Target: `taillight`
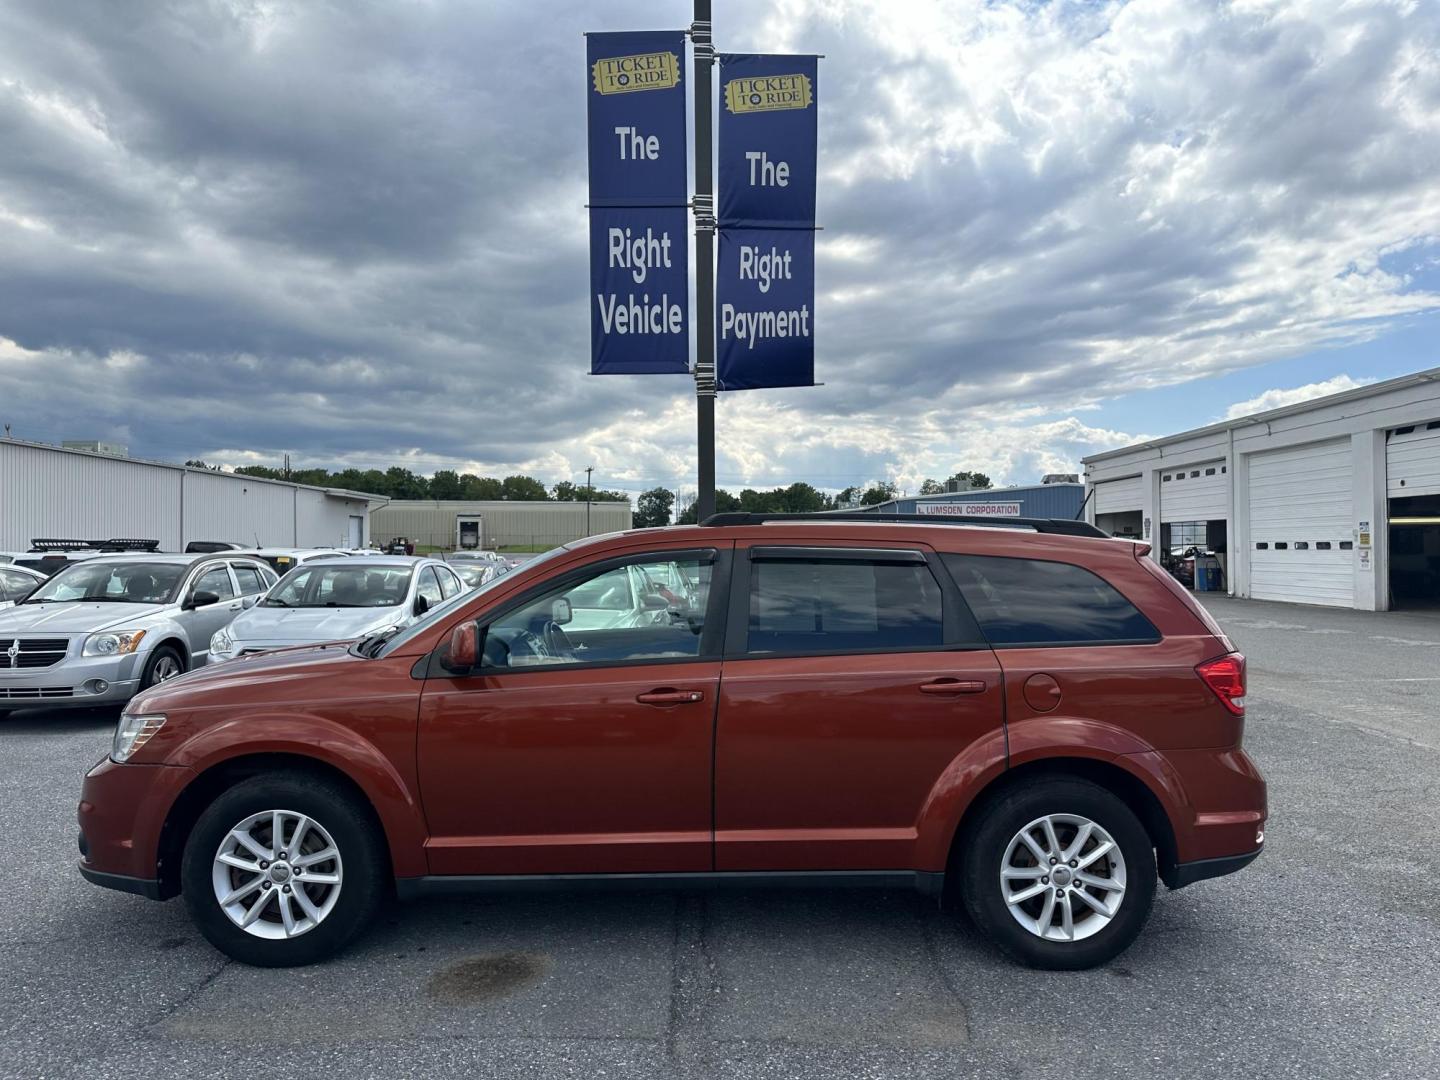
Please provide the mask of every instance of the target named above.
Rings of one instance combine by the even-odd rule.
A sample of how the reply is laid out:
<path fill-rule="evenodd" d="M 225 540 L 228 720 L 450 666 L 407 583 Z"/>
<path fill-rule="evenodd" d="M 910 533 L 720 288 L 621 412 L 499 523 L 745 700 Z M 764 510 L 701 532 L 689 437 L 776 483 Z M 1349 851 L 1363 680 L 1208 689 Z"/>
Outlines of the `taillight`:
<path fill-rule="evenodd" d="M 1244 715 L 1246 684 L 1245 659 L 1240 653 L 1231 653 L 1197 665 L 1195 671 L 1231 713 L 1237 716 Z"/>

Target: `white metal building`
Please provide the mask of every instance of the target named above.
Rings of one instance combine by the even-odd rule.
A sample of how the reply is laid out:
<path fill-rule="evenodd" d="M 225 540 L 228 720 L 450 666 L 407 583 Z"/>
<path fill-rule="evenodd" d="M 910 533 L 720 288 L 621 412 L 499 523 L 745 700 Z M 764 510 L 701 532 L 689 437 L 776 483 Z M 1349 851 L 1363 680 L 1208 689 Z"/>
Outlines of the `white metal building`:
<path fill-rule="evenodd" d="M 1150 540 L 1154 559 L 1195 545 L 1219 553 L 1227 592 L 1237 596 L 1367 609 L 1440 608 L 1440 372 L 1439 368 L 1085 458 L 1086 518 L 1112 534 Z"/>
<path fill-rule="evenodd" d="M 328 489 L 9 439 L 0 439 L 0 550 L 26 551 L 34 538 L 92 539 L 127 538 L 159 540 L 161 550 L 178 551 L 193 540 L 219 540 L 276 547 L 363 546 L 369 542 L 369 509 L 386 501 L 383 497 L 338 489 Z"/>

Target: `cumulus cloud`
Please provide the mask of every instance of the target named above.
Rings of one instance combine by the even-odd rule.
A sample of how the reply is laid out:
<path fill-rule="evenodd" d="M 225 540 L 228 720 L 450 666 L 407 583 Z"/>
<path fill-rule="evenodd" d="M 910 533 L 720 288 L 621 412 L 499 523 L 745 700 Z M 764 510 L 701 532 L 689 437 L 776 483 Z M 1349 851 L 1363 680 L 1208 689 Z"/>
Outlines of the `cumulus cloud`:
<path fill-rule="evenodd" d="M 583 29 L 683 25 L 689 4 L 555 0 L 539 20 L 529 6 L 442 0 L 421 4 L 276 5 L 258 2 L 111 5 L 80 0 L 8 0 L 0 19 L 0 338 L 0 418 L 39 438 L 124 436 L 141 455 L 344 464 L 534 470 L 554 481 L 593 465 L 606 487 L 693 483 L 693 407 L 685 378 L 587 376 Z M 741 1 L 724 4 L 716 38 L 726 50 L 822 51 L 817 330 L 818 389 L 728 395 L 720 401 L 720 482 L 734 488 L 804 479 L 829 488 L 889 477 L 905 485 L 964 467 L 1019 482 L 1140 436 L 1107 429 L 1095 406 L 1124 393 L 1218 374 L 1384 333 L 1392 321 L 1435 310 L 1440 297 L 1395 268 L 1397 256 L 1433 257 L 1440 198 L 1440 7 L 1408 0 L 1077 3 Z"/>
<path fill-rule="evenodd" d="M 1329 379 L 1292 388 L 1276 388 L 1267 390 L 1254 397 L 1231 405 L 1225 413 L 1225 419 L 1233 419 L 1271 410 L 1360 387 L 1377 381 L 1369 377 L 1355 378 L 1347 374 L 1342 374 Z"/>

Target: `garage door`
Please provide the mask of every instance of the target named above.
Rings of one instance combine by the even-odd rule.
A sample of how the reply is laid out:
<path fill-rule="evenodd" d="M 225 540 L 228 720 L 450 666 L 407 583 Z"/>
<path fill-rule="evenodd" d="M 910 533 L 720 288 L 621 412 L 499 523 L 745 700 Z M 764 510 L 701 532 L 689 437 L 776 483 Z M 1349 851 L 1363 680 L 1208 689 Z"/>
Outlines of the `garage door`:
<path fill-rule="evenodd" d="M 1095 502 L 1095 513 L 1100 514 L 1122 513 L 1142 510 L 1143 505 L 1142 494 L 1142 479 L 1139 475 L 1128 478 L 1103 482 L 1094 484 Z"/>
<path fill-rule="evenodd" d="M 1354 553 L 1353 549 L 1351 444 L 1348 438 L 1256 454 L 1250 460 L 1251 575 L 1250 595 L 1255 598 L 1336 606 L 1354 606 Z"/>
<path fill-rule="evenodd" d="M 1228 518 L 1228 496 L 1229 478 L 1226 464 L 1223 459 L 1175 469 L 1161 469 L 1161 522 L 1202 521 Z"/>
<path fill-rule="evenodd" d="M 1389 434 L 1387 444 L 1387 493 L 1391 498 L 1440 494 L 1440 421 L 1395 430 Z"/>

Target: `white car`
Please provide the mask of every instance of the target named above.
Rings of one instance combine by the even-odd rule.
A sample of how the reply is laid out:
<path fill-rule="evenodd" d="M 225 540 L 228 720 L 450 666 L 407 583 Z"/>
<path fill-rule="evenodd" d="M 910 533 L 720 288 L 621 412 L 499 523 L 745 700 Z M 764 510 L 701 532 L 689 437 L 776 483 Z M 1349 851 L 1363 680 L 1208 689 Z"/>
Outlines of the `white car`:
<path fill-rule="evenodd" d="M 303 549 L 270 547 L 246 549 L 243 554 L 259 558 L 267 562 L 281 577 L 299 565 L 315 559 L 348 557 L 349 553 L 338 549 L 324 548 Z"/>
<path fill-rule="evenodd" d="M 358 639 L 383 630 L 408 626 L 427 611 L 468 590 L 452 569 L 437 559 L 374 555 L 313 559 L 290 571 L 255 605 L 213 636 L 208 654 L 212 663 L 244 655 L 292 646 Z"/>
<path fill-rule="evenodd" d="M 47 580 L 46 574 L 22 566 L 0 565 L 0 608 L 6 608 L 23 599 Z"/>

